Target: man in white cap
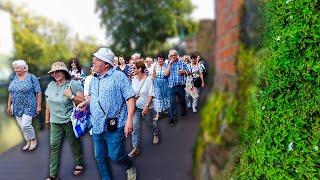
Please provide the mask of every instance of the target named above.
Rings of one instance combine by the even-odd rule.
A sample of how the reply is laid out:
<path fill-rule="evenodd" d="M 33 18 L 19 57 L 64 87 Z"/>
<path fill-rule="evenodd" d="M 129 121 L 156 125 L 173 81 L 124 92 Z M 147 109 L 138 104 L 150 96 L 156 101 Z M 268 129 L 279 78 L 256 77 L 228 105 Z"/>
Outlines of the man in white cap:
<path fill-rule="evenodd" d="M 94 146 L 94 151 L 98 169 L 100 175 L 103 180 L 107 180 L 112 179 L 112 175 L 109 163 L 109 159 L 121 165 L 126 169 L 128 180 L 136 180 L 136 170 L 134 165 L 132 159 L 128 157 L 125 148 L 125 138 L 132 132 L 133 126 L 133 118 L 135 105 L 135 101 L 134 99 L 135 93 L 131 86 L 129 81 L 125 74 L 113 68 L 114 62 L 114 53 L 108 48 L 101 48 L 93 54 L 93 66 L 95 71 L 98 75 L 93 78 L 90 85 L 89 98 L 84 102 L 78 105 L 78 108 L 84 110 L 86 106 L 90 104 L 91 119 L 93 126 L 92 131 L 92 135 Z"/>

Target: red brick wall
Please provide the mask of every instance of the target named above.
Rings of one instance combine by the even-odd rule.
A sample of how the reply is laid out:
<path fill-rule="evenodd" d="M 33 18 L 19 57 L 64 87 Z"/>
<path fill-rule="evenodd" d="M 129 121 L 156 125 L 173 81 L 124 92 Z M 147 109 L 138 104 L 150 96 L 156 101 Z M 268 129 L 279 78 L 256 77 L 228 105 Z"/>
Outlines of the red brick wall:
<path fill-rule="evenodd" d="M 215 71 L 214 88 L 218 90 L 224 90 L 228 91 L 235 92 L 236 88 L 236 58 L 239 48 L 240 37 L 241 21 L 242 10 L 243 4 L 243 0 L 215 0 L 216 26 L 216 31 L 215 54 Z"/>

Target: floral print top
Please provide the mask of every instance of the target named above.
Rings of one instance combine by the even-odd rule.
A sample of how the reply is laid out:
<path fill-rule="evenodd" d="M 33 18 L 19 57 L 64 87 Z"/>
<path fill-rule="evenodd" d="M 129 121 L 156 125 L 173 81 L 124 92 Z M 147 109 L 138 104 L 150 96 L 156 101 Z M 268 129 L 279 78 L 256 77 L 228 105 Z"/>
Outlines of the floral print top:
<path fill-rule="evenodd" d="M 40 84 L 36 76 L 32 74 L 28 73 L 25 78 L 26 79 L 20 80 L 19 79 L 17 75 L 13 75 L 13 77 L 11 81 L 10 82 L 8 89 L 10 95 L 11 95 L 13 110 L 13 115 L 18 117 L 22 117 L 23 114 L 28 115 L 32 117 L 36 116 L 36 109 L 37 105 L 36 94 L 40 92 L 41 92 Z"/>

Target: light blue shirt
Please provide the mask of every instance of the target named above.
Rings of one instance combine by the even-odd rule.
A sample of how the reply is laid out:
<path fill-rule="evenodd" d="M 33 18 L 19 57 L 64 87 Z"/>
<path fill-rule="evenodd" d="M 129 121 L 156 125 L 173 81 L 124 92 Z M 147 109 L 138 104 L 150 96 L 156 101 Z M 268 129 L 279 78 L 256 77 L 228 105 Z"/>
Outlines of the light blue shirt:
<path fill-rule="evenodd" d="M 45 92 L 47 102 L 49 106 L 50 112 L 50 122 L 60 124 L 67 123 L 70 121 L 70 117 L 74 106 L 71 99 L 63 95 L 65 90 L 70 88 L 72 92 L 73 95 L 76 95 L 78 91 L 79 92 L 83 92 L 83 88 L 81 84 L 81 81 L 72 80 L 68 80 L 63 84 L 59 86 L 58 86 L 54 80 L 49 83 Z"/>
<path fill-rule="evenodd" d="M 89 95 L 91 96 L 90 105 L 91 119 L 93 126 L 92 130 L 94 134 L 99 134 L 104 132 L 105 120 L 106 116 L 109 117 L 117 117 L 119 121 L 118 124 L 118 128 L 123 127 L 126 122 L 128 113 L 127 108 L 126 101 L 130 98 L 135 96 L 135 92 L 131 86 L 129 81 L 125 74 L 121 72 L 114 69 L 110 69 L 104 77 L 94 77 L 91 82 L 89 90 Z M 104 111 L 103 112 L 98 103 L 99 99 L 100 104 Z"/>

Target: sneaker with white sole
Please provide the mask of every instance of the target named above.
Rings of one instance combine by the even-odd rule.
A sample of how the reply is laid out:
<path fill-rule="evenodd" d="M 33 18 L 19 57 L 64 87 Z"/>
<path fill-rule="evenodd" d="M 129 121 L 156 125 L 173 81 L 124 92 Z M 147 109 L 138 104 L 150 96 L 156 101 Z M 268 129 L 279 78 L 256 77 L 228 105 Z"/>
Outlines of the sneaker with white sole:
<path fill-rule="evenodd" d="M 126 171 L 127 175 L 127 180 L 136 180 L 137 176 L 136 170 L 135 166 L 132 166 L 131 168 Z"/>
<path fill-rule="evenodd" d="M 197 111 L 197 109 L 195 108 L 193 108 L 193 112 L 196 113 Z"/>

